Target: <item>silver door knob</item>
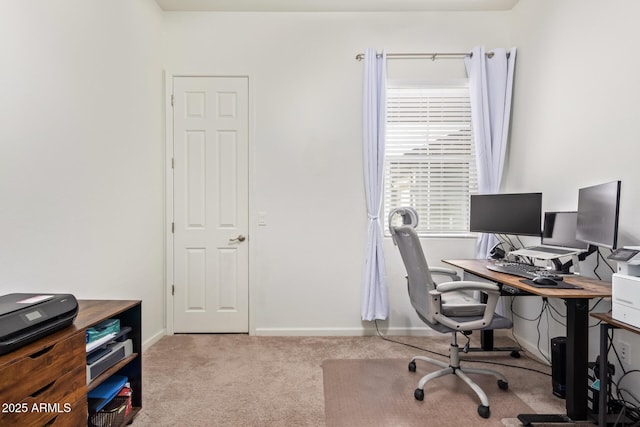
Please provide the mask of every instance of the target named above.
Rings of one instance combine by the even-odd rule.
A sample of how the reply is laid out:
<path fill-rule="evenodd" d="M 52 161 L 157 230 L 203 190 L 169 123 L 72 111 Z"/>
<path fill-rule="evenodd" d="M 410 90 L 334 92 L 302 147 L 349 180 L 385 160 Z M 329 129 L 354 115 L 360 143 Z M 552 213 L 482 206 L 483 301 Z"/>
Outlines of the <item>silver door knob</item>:
<path fill-rule="evenodd" d="M 246 240 L 246 237 L 242 235 L 239 235 L 238 237 L 230 239 L 228 240 L 231 242 L 237 241 L 242 242 Z"/>

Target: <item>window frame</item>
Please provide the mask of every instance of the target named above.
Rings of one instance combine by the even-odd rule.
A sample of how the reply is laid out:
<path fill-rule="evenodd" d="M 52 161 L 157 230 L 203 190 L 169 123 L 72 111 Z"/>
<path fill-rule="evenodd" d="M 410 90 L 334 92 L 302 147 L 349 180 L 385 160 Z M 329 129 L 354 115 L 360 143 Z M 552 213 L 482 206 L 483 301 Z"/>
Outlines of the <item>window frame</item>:
<path fill-rule="evenodd" d="M 429 161 L 424 158 L 435 154 L 417 155 L 414 161 L 428 165 L 439 165 L 442 170 L 446 170 L 446 165 L 462 161 L 469 162 L 469 166 L 466 170 L 470 175 L 465 182 L 470 188 L 466 195 L 466 202 L 458 202 L 466 205 L 467 212 L 454 218 L 465 218 L 466 226 L 456 230 L 448 230 L 444 228 L 424 230 L 421 226 L 424 222 L 422 217 L 419 223 L 417 232 L 420 237 L 437 238 L 476 238 L 476 233 L 469 232 L 469 217 L 470 195 L 478 193 L 477 171 L 475 149 L 475 145 L 471 123 L 471 108 L 469 100 L 468 112 L 464 113 L 468 118 L 464 130 L 469 141 L 468 147 L 469 153 L 465 156 L 456 156 L 448 152 L 438 159 Z M 388 80 L 387 85 L 387 103 L 391 99 L 389 93 L 397 89 L 405 89 L 409 90 L 413 88 L 429 90 L 465 89 L 465 96 L 469 96 L 469 79 L 449 79 L 447 80 Z M 383 215 L 387 218 L 390 209 L 401 205 L 392 206 L 389 193 L 390 163 L 396 158 L 396 169 L 402 172 L 403 164 L 407 159 L 401 158 L 399 154 L 389 154 L 394 149 L 401 149 L 402 144 L 395 144 L 391 151 L 389 147 L 390 128 L 389 111 L 389 104 L 387 104 L 386 117 L 386 131 L 384 173 L 384 184 L 382 204 Z M 385 220 L 384 234 L 387 238 L 391 235 Z M 430 126 L 424 126 L 424 136 L 428 138 Z M 443 154 L 446 150 L 446 137 L 441 144 Z M 443 218 L 446 215 L 434 215 L 426 219 Z M 423 144 L 426 151 L 431 148 Z M 405 198 L 410 197 L 410 193 L 406 193 Z M 437 172 L 429 172 L 436 176 Z M 449 180 L 443 178 L 443 183 Z M 443 177 L 447 174 L 440 172 Z M 444 198 L 442 191 L 440 196 Z M 407 154 L 406 150 L 403 155 Z"/>

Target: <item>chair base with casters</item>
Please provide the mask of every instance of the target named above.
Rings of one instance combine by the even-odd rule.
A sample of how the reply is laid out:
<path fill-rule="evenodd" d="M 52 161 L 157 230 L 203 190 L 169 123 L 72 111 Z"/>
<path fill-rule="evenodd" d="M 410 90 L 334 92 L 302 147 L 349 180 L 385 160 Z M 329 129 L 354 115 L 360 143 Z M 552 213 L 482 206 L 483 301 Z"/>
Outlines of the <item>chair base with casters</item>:
<path fill-rule="evenodd" d="M 504 390 L 508 390 L 508 380 L 503 374 L 495 370 L 478 368 L 463 368 L 460 366 L 459 349 L 457 342 L 456 332 L 453 332 L 450 348 L 450 356 L 449 363 L 423 356 L 416 356 L 411 359 L 408 366 L 409 371 L 416 372 L 417 368 L 416 364 L 416 360 L 423 361 L 443 368 L 423 376 L 420 380 L 418 386 L 414 392 L 415 399 L 421 401 L 424 399 L 424 388 L 428 382 L 445 375 L 452 374 L 461 378 L 476 394 L 479 398 L 481 402 L 477 410 L 479 415 L 484 418 L 489 418 L 490 414 L 490 408 L 488 399 L 486 393 L 474 382 L 469 377 L 466 373 L 489 375 L 496 377 L 499 389 Z"/>

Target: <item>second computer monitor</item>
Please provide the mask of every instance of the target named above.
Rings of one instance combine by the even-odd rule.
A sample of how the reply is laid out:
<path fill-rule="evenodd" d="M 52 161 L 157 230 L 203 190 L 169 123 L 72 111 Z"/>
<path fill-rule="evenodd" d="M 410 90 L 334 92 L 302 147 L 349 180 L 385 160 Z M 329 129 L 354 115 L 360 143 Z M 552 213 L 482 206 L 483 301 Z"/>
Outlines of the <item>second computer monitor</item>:
<path fill-rule="evenodd" d="M 573 249 L 587 250 L 589 244 L 576 238 L 577 220 L 577 212 L 573 211 L 565 212 L 545 212 L 544 219 L 542 239 L 542 244 L 545 245 Z"/>
<path fill-rule="evenodd" d="M 576 237 L 580 240 L 587 242 L 596 246 L 600 246 L 612 249 L 617 247 L 618 222 L 621 181 L 613 181 L 611 182 L 583 188 L 579 188 L 578 203 L 577 232 Z"/>
<path fill-rule="evenodd" d="M 475 232 L 504 234 L 540 236 L 541 230 L 542 204 L 542 193 L 515 193 L 511 194 L 471 195 L 470 212 L 470 231 Z"/>

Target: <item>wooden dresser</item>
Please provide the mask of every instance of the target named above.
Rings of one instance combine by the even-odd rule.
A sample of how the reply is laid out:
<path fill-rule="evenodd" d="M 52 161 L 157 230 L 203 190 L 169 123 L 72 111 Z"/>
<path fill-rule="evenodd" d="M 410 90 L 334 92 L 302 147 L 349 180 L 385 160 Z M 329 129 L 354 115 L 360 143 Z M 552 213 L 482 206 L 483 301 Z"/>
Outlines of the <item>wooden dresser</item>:
<path fill-rule="evenodd" d="M 118 300 L 79 300 L 79 311 L 74 324 L 5 355 L 0 356 L 0 426 L 67 426 L 74 427 L 88 425 L 88 412 L 87 393 L 112 375 L 118 374 L 127 376 L 131 382 L 133 410 L 122 425 L 130 422 L 142 408 L 142 391 L 141 302 Z M 86 329 L 110 318 L 119 318 L 121 326 L 130 326 L 132 331 L 129 337 L 133 342 L 133 354 L 105 371 L 87 385 L 86 374 L 86 350 L 85 345 Z"/>

